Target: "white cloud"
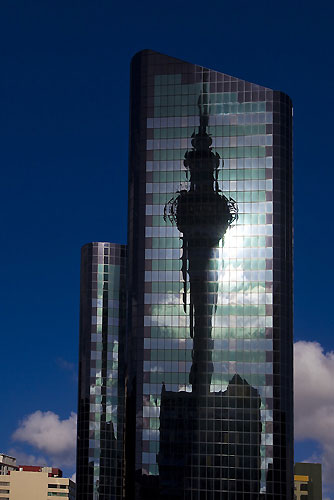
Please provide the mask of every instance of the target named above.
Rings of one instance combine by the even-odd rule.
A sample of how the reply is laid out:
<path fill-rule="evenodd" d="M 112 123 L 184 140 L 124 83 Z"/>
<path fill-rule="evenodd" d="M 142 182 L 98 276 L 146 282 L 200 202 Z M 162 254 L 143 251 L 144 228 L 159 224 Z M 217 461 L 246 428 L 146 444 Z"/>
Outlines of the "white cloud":
<path fill-rule="evenodd" d="M 24 418 L 17 429 L 12 436 L 13 440 L 29 444 L 41 452 L 48 456 L 53 465 L 60 467 L 65 466 L 73 466 L 75 463 L 76 439 L 76 428 L 77 416 L 73 411 L 68 419 L 61 420 L 58 415 L 50 411 L 45 412 L 37 411 Z"/>
<path fill-rule="evenodd" d="M 74 482 L 76 482 L 76 473 L 74 473 L 71 477 L 70 479 Z M 329 500 L 328 498 L 327 500 Z"/>
<path fill-rule="evenodd" d="M 301 440 L 310 439 L 316 441 L 320 447 L 320 452 L 304 461 L 321 462 L 323 469 L 323 479 L 326 485 L 334 485 L 334 382 L 334 352 L 325 352 L 320 343 L 300 341 L 294 344 L 294 384 L 295 440 Z"/>
<path fill-rule="evenodd" d="M 9 455 L 16 458 L 18 466 L 19 465 L 28 465 L 49 466 L 48 462 L 44 456 L 26 453 L 19 449 L 15 448 L 10 448 L 8 451 L 8 455 Z"/>

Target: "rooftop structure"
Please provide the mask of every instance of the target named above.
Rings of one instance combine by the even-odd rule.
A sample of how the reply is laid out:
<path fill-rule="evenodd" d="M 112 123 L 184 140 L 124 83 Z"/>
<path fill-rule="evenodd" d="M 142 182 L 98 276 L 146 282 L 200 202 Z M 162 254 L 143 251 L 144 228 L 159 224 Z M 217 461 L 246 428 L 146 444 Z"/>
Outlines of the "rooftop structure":
<path fill-rule="evenodd" d="M 5 475 L 10 471 L 18 470 L 17 469 L 16 458 L 10 456 L 6 454 L 0 454 L 0 475 Z"/>

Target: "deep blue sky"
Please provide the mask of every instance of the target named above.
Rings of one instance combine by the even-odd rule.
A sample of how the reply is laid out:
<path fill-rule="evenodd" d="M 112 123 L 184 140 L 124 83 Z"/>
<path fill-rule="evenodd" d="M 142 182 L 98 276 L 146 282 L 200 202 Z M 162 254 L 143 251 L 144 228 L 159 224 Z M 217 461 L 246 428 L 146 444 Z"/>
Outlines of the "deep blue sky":
<path fill-rule="evenodd" d="M 76 406 L 76 382 L 70 364 L 77 366 L 80 246 L 89 241 L 126 242 L 129 66 L 131 56 L 140 49 L 149 48 L 266 86 L 286 92 L 294 102 L 295 206 L 295 338 L 320 342 L 326 350 L 333 350 L 332 284 L 333 280 L 332 255 L 333 251 L 332 212 L 334 174 L 332 156 L 333 132 L 333 4 L 321 0 L 316 3 L 289 1 L 190 2 L 170 1 L 117 2 L 110 0 L 2 0 L 0 5 L 1 71 L 0 87 L 1 229 L 1 324 L 2 330 L 1 383 L 4 406 L 0 431 L 0 452 L 13 446 L 10 436 L 24 416 L 37 410 L 52 410 L 65 419 Z M 306 458 L 301 447 L 297 459 Z"/>

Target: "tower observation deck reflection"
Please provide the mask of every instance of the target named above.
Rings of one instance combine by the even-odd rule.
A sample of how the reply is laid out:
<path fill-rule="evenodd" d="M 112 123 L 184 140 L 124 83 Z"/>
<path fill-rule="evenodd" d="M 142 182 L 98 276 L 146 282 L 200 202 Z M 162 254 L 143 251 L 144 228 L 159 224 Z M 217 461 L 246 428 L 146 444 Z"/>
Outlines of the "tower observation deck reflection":
<path fill-rule="evenodd" d="M 249 385 L 240 375 L 234 374 L 225 392 L 210 392 L 213 369 L 212 354 L 213 350 L 212 321 L 217 303 L 218 291 L 218 273 L 211 264 L 218 257 L 219 241 L 223 240 L 228 227 L 237 220 L 237 206 L 234 200 L 223 195 L 218 186 L 219 154 L 212 151 L 212 140 L 207 131 L 209 116 L 208 94 L 203 83 L 203 91 L 199 98 L 200 123 L 198 132 L 192 135 L 192 150 L 185 154 L 184 164 L 190 176 L 190 190 L 182 190 L 165 206 L 165 218 L 176 224 L 182 236 L 182 269 L 184 284 L 183 303 L 185 312 L 189 315 L 190 335 L 193 340 L 192 363 L 189 381 L 193 392 L 171 392 L 162 387 L 160 414 L 160 450 L 157 458 L 159 467 L 160 485 L 160 498 L 167 500 L 177 498 L 198 499 L 201 490 L 206 500 L 217 499 L 259 499 L 260 485 L 260 452 L 261 432 L 260 397 L 257 390 Z M 189 306 L 187 298 L 188 276 L 190 288 Z"/>

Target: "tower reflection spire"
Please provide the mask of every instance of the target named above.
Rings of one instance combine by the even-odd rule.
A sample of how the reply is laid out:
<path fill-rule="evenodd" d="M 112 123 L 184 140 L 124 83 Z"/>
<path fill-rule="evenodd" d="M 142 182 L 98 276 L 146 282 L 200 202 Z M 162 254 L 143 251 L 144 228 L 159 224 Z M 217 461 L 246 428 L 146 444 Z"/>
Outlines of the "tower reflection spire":
<path fill-rule="evenodd" d="M 183 302 L 185 312 L 187 312 L 188 280 L 189 275 L 189 303 L 190 335 L 193 339 L 192 365 L 189 380 L 195 394 L 209 394 L 213 370 L 212 355 L 213 346 L 212 333 L 212 319 L 218 296 L 218 273 L 214 266 L 214 261 L 218 256 L 219 241 L 223 239 L 228 228 L 237 218 L 237 205 L 231 198 L 227 198 L 219 189 L 218 180 L 218 173 L 220 162 L 220 155 L 212 150 L 212 140 L 207 130 L 209 122 L 209 95 L 207 91 L 207 84 L 203 82 L 203 89 L 198 99 L 200 121 L 198 132 L 192 134 L 192 150 L 185 152 L 184 165 L 189 176 L 189 190 L 182 190 L 165 206 L 165 217 L 176 223 L 179 230 L 182 234 L 182 269 L 184 284 Z"/>

